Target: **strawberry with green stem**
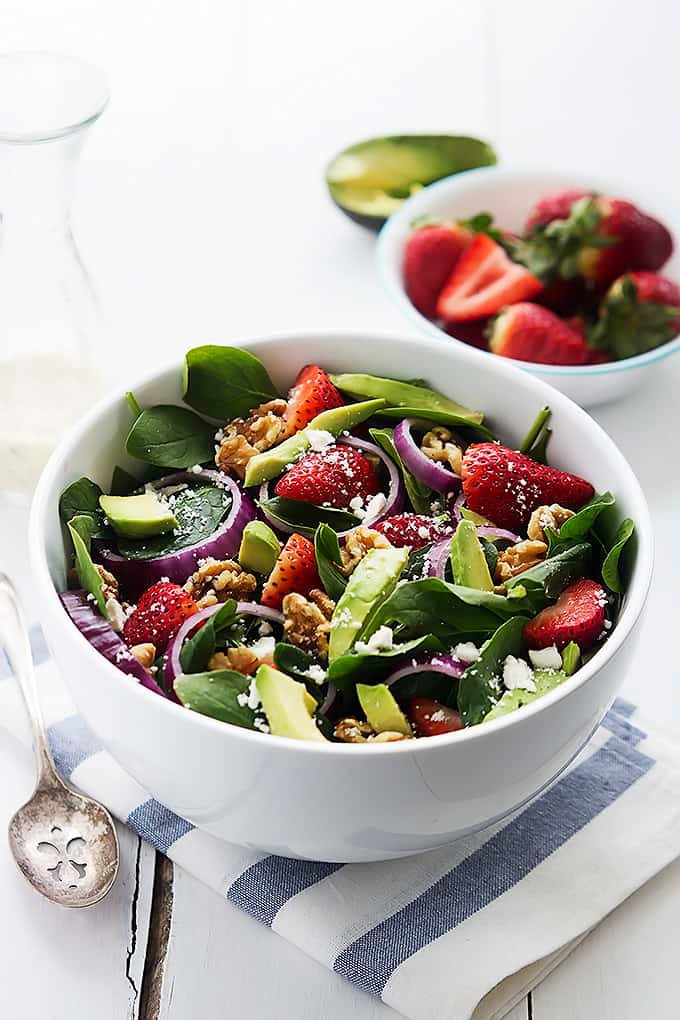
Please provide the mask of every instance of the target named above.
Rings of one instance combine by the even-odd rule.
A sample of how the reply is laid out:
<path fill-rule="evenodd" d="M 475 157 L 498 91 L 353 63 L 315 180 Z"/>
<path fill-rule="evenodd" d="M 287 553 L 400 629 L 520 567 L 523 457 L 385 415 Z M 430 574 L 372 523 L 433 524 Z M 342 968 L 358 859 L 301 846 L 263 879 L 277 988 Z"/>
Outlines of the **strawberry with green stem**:
<path fill-rule="evenodd" d="M 631 357 L 653 349 L 669 341 L 680 333 L 680 286 L 659 274 L 648 272 L 632 272 L 622 276 L 613 283 L 602 302 L 598 321 L 590 332 L 589 339 L 592 346 L 604 354 L 610 354 L 619 359 Z"/>

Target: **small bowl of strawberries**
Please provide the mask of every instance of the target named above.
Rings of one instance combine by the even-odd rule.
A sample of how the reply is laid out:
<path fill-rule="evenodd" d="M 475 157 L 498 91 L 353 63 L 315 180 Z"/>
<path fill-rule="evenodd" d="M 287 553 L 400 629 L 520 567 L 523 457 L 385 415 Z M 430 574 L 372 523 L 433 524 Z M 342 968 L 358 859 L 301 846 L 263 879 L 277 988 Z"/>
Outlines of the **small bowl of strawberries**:
<path fill-rule="evenodd" d="M 381 232 L 377 251 L 379 268 L 387 290 L 405 314 L 420 327 L 436 337 L 473 346 L 485 354 L 510 358 L 586 407 L 618 399 L 639 386 L 653 364 L 680 349 L 680 260 L 674 254 L 674 240 L 667 225 L 648 199 L 591 177 L 493 167 L 454 175 L 419 191 L 391 216 Z"/>

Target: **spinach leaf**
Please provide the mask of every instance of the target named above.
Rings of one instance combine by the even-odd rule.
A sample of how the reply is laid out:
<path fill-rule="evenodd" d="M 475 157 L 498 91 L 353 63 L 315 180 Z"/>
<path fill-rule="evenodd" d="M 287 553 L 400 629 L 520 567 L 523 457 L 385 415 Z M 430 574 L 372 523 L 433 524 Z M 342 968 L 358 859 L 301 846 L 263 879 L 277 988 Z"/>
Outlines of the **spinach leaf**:
<path fill-rule="evenodd" d="M 316 530 L 319 525 L 323 523 L 336 531 L 344 531 L 354 527 L 360 523 L 360 519 L 352 513 L 342 510 L 319 506 L 281 497 L 274 497 L 258 504 L 266 513 L 277 520 L 304 533 Z"/>
<path fill-rule="evenodd" d="M 390 685 L 390 690 L 399 703 L 403 703 L 412 697 L 430 698 L 455 709 L 457 706 L 458 680 L 438 672 L 430 671 L 424 666 L 422 672 L 413 673 L 401 678 Z"/>
<path fill-rule="evenodd" d="M 201 413 L 223 422 L 246 417 L 256 406 L 279 396 L 263 364 L 252 354 L 234 347 L 211 345 L 195 347 L 186 354 L 185 362 L 183 397 L 186 403 Z"/>
<path fill-rule="evenodd" d="M 310 668 L 315 665 L 315 660 L 311 655 L 298 647 L 286 642 L 276 642 L 273 656 L 276 667 L 281 671 L 294 678 L 307 684 L 310 678 L 306 675 Z"/>
<path fill-rule="evenodd" d="M 588 535 L 602 512 L 616 503 L 612 494 L 608 491 L 601 494 L 596 494 L 572 517 L 566 520 L 562 525 L 557 534 L 548 529 L 549 549 L 550 556 L 567 542 L 571 543 L 583 541 Z"/>
<path fill-rule="evenodd" d="M 212 536 L 228 513 L 231 506 L 231 498 L 226 491 L 216 486 L 201 486 L 194 488 L 188 488 L 175 495 L 172 509 L 179 526 L 172 531 L 146 539 L 131 539 L 118 536 L 117 545 L 119 553 L 129 559 L 144 560 L 172 553 L 205 541 Z"/>
<path fill-rule="evenodd" d="M 566 676 L 571 676 L 575 671 L 578 666 L 581 655 L 579 646 L 574 641 L 570 641 L 565 647 L 562 652 L 562 669 Z"/>
<path fill-rule="evenodd" d="M 530 568 L 506 582 L 508 591 L 520 584 L 528 591 L 541 587 L 548 599 L 555 599 L 571 583 L 577 579 L 586 575 L 590 566 L 592 555 L 591 543 L 582 542 L 563 550 Z"/>
<path fill-rule="evenodd" d="M 59 502 L 59 512 L 61 520 L 67 524 L 75 517 L 88 516 L 92 519 L 90 538 L 110 538 L 113 533 L 109 526 L 105 524 L 105 516 L 99 505 L 99 498 L 102 494 L 101 488 L 87 477 L 82 477 L 70 485 L 62 492 Z"/>
<path fill-rule="evenodd" d="M 427 577 L 429 568 L 428 554 L 434 543 L 430 543 L 410 553 L 408 561 L 402 572 L 400 579 L 406 581 L 419 580 Z"/>
<path fill-rule="evenodd" d="M 126 441 L 126 450 L 133 457 L 159 467 L 170 468 L 186 468 L 212 460 L 214 453 L 214 428 L 188 409 L 172 405 L 158 405 L 142 412 L 133 424 Z"/>
<path fill-rule="evenodd" d="M 218 638 L 235 625 L 238 619 L 237 604 L 234 599 L 228 599 L 212 616 L 208 617 L 201 627 L 185 641 L 180 652 L 180 663 L 184 674 L 204 672 L 210 659 L 216 650 Z"/>
<path fill-rule="evenodd" d="M 369 431 L 372 438 L 383 450 L 398 467 L 402 475 L 407 495 L 415 511 L 422 514 L 430 514 L 432 501 L 437 498 L 437 494 L 417 479 L 407 470 L 395 448 L 393 440 L 393 428 L 371 428 Z"/>
<path fill-rule="evenodd" d="M 102 580 L 92 560 L 90 553 L 90 545 L 93 534 L 94 517 L 87 515 L 80 515 L 72 518 L 67 524 L 74 547 L 76 571 L 82 588 L 92 595 L 101 614 L 107 618 L 106 603 L 103 593 Z"/>
<path fill-rule="evenodd" d="M 496 614 L 499 619 L 503 619 L 517 615 L 533 616 L 545 606 L 546 602 L 542 588 L 538 586 L 527 588 L 519 583 L 508 591 L 508 596 L 455 584 L 449 586 L 452 594 L 469 606 L 476 606 L 485 608 Z"/>
<path fill-rule="evenodd" d="M 218 670 L 216 671 L 180 675 L 175 680 L 174 686 L 175 692 L 184 706 L 198 713 L 244 728 L 254 729 L 255 712 L 246 705 L 241 705 L 238 700 L 238 696 L 247 692 L 252 679 L 232 670 Z"/>
<path fill-rule="evenodd" d="M 140 487 L 140 482 L 137 478 L 121 467 L 116 465 L 113 470 L 110 489 L 111 495 L 122 496 L 130 494 L 136 489 Z"/>
<path fill-rule="evenodd" d="M 495 544 L 485 537 L 480 537 L 479 540 L 481 544 L 483 553 L 488 567 L 491 578 L 493 579 L 498 559 L 498 550 Z"/>
<path fill-rule="evenodd" d="M 431 635 L 425 635 L 395 646 L 389 650 L 372 652 L 352 652 L 338 657 L 329 664 L 328 679 L 341 691 L 351 690 L 357 682 L 366 683 L 379 682 L 397 667 L 401 658 L 423 651 L 443 651 L 443 644 Z"/>
<path fill-rule="evenodd" d="M 518 655 L 522 647 L 522 632 L 526 620 L 522 617 L 513 617 L 503 623 L 484 644 L 481 649 L 479 659 L 467 667 L 460 679 L 458 693 L 458 708 L 465 726 L 473 725 L 482 721 L 492 709 L 498 689 L 503 663 L 508 654 Z"/>
<path fill-rule="evenodd" d="M 314 539 L 315 551 L 318 572 L 325 591 L 334 601 L 338 600 L 345 590 L 347 583 L 347 578 L 343 576 L 337 568 L 342 563 L 339 544 L 336 532 L 326 524 L 322 523 L 317 528 Z"/>
<path fill-rule="evenodd" d="M 506 691 L 500 699 L 484 717 L 482 721 L 487 722 L 510 713 L 534 701 L 548 693 L 567 679 L 567 674 L 560 670 L 536 670 L 533 675 L 534 683 L 536 688 L 533 692 L 520 688 Z"/>
<path fill-rule="evenodd" d="M 602 566 L 602 579 L 606 586 L 612 591 L 618 594 L 622 594 L 625 587 L 620 568 L 620 562 L 625 546 L 633 535 L 635 530 L 634 522 L 630 518 L 626 518 L 622 522 L 617 531 L 611 547 L 607 553 Z"/>
<path fill-rule="evenodd" d="M 487 426 L 444 410 L 422 407 L 386 407 L 376 410 L 376 416 L 400 421 L 406 418 L 411 418 L 419 421 L 436 423 L 458 431 L 468 430 L 476 435 L 481 436 L 489 440 L 495 440 L 495 436 Z"/>

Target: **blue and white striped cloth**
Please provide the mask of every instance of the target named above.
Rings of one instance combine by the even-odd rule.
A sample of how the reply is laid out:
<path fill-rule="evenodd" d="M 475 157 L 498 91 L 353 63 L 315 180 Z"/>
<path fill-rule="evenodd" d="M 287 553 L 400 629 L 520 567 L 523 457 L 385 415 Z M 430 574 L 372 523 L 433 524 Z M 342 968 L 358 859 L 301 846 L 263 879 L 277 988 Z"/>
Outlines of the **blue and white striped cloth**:
<path fill-rule="evenodd" d="M 286 859 L 227 845 L 200 831 L 153 799 L 113 761 L 75 711 L 50 659 L 39 630 L 32 634 L 53 758 L 64 777 L 99 800 L 143 838 L 223 896 L 338 973 L 414 1020 L 491 1020 L 502 1016 L 552 969 L 603 917 L 680 853 L 680 755 L 678 742 L 640 723 L 633 705 L 619 699 L 585 750 L 562 777 L 535 802 L 488 829 L 447 848 L 393 862 L 343 866 Z M 26 743 L 28 731 L 18 694 L 5 663 L 0 662 L 0 724 Z"/>

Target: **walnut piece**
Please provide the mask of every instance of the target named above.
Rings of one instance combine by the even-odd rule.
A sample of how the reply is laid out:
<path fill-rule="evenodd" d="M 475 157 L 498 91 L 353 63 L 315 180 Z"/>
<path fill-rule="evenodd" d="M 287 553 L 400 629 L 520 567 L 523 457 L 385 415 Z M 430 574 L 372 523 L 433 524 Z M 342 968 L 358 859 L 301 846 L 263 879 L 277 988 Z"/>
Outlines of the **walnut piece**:
<path fill-rule="evenodd" d="M 361 525 L 347 535 L 344 545 L 341 549 L 342 566 L 339 568 L 345 576 L 349 576 L 369 551 L 376 548 L 387 548 L 392 545 L 384 535 L 364 525 Z"/>
<path fill-rule="evenodd" d="M 548 547 L 546 543 L 542 541 L 528 539 L 520 542 L 503 551 L 499 552 L 495 572 L 495 581 L 502 583 L 519 574 L 545 559 Z"/>
<path fill-rule="evenodd" d="M 461 475 L 463 451 L 461 447 L 456 443 L 450 430 L 441 426 L 436 426 L 424 435 L 421 445 L 422 452 L 430 459 L 434 461 L 447 463 L 457 475 Z"/>
<path fill-rule="evenodd" d="M 367 738 L 373 735 L 373 731 L 369 724 L 353 718 L 346 718 L 339 721 L 336 725 L 334 731 L 334 736 L 341 741 L 351 743 L 359 743 L 366 742 Z"/>
<path fill-rule="evenodd" d="M 288 426 L 284 418 L 287 407 L 286 400 L 276 399 L 262 404 L 254 410 L 248 419 L 235 419 L 223 428 L 220 444 L 215 456 L 215 462 L 218 468 L 226 473 L 233 473 L 243 481 L 248 461 L 259 453 L 268 450 L 284 438 Z"/>
<path fill-rule="evenodd" d="M 248 601 L 257 589 L 257 581 L 254 575 L 247 572 L 236 562 L 231 560 L 220 561 L 213 558 L 208 558 L 200 564 L 197 570 L 188 578 L 183 587 L 195 600 L 199 609 L 233 598 L 239 601 Z"/>
<path fill-rule="evenodd" d="M 380 743 L 387 742 L 392 742 L 413 739 L 412 735 L 403 734 L 397 731 L 383 731 L 367 738 L 369 742 L 376 742 Z"/>
<path fill-rule="evenodd" d="M 258 668 L 262 661 L 251 649 L 244 645 L 240 645 L 233 647 L 227 648 L 225 652 L 217 652 L 212 655 L 208 663 L 208 670 L 229 669 L 247 675 L 252 675 Z"/>
<path fill-rule="evenodd" d="M 532 513 L 527 530 L 528 539 L 546 542 L 546 528 L 557 533 L 565 521 L 574 516 L 574 511 L 563 507 L 558 504 L 540 506 Z"/>
<path fill-rule="evenodd" d="M 307 598 L 297 593 L 290 593 L 284 597 L 282 607 L 284 618 L 284 637 L 292 644 L 325 660 L 328 654 L 328 637 L 330 629 L 330 620 L 335 604 L 324 592 L 314 588 Z"/>
<path fill-rule="evenodd" d="M 109 598 L 118 599 L 119 591 L 119 583 L 115 576 L 99 564 L 94 564 L 96 570 L 102 581 L 102 594 L 106 602 Z"/>
<path fill-rule="evenodd" d="M 156 656 L 156 649 L 153 643 L 141 643 L 130 648 L 130 652 L 135 659 L 139 662 L 141 666 L 148 670 L 154 663 Z"/>

